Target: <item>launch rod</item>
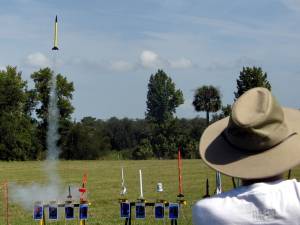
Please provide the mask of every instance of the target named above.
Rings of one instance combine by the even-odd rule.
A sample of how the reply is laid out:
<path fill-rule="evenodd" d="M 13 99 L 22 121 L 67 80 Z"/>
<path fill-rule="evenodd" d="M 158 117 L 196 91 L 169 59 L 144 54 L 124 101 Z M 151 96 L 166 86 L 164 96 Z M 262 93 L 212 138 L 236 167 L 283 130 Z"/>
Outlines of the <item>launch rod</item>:
<path fill-rule="evenodd" d="M 142 172 L 140 168 L 139 172 L 140 184 L 140 198 L 143 199 L 144 198 L 143 193 L 143 189 L 142 176 Z"/>
<path fill-rule="evenodd" d="M 124 185 L 124 171 L 123 166 L 121 172 L 122 186 Z"/>
<path fill-rule="evenodd" d="M 216 173 L 216 194 L 218 194 L 222 193 L 222 187 L 221 174 L 218 170 Z"/>
<path fill-rule="evenodd" d="M 178 171 L 179 187 L 179 195 L 181 196 L 183 195 L 182 180 L 182 163 L 181 154 L 181 150 L 179 146 L 178 151 Z"/>
<path fill-rule="evenodd" d="M 7 225 L 9 225 L 9 198 L 8 185 L 7 180 L 5 184 L 6 186 L 6 211 L 7 215 L 6 213 L 7 221 Z"/>
<path fill-rule="evenodd" d="M 4 191 L 4 196 L 5 208 L 4 206 L 6 219 L 6 224 L 9 225 L 9 204 L 8 200 L 9 202 L 8 194 L 9 196 L 8 191 L 8 183 L 6 180 L 3 185 Z"/>
<path fill-rule="evenodd" d="M 206 193 L 203 197 L 203 198 L 207 198 L 210 197 L 209 190 L 209 181 L 207 177 L 206 182 Z"/>
<path fill-rule="evenodd" d="M 121 190 L 120 195 L 124 196 L 127 192 L 127 190 L 125 186 L 125 183 L 124 170 L 122 166 L 121 173 L 121 177 L 122 181 L 121 182 Z"/>

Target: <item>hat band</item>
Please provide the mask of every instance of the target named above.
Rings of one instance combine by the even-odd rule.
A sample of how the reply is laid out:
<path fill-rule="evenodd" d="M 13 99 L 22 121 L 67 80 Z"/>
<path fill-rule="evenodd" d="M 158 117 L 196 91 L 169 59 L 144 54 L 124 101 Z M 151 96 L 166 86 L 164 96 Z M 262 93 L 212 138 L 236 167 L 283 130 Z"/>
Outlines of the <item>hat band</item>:
<path fill-rule="evenodd" d="M 279 142 L 269 147 L 262 149 L 260 149 L 259 153 L 258 151 L 254 151 L 246 149 L 244 149 L 232 143 L 228 138 L 225 132 L 225 129 L 221 134 L 222 136 L 229 145 L 235 149 L 240 151 L 242 152 L 246 152 L 250 154 L 257 154 L 271 149 L 281 144 L 293 136 L 297 134 L 297 132 L 292 133 L 283 139 Z"/>

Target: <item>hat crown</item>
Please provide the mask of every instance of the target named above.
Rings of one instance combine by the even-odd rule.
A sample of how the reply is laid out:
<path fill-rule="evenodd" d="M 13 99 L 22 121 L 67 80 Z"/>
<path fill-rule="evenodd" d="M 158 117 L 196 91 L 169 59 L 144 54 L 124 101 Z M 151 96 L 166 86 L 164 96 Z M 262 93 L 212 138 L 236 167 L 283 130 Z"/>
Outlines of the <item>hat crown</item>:
<path fill-rule="evenodd" d="M 234 104 L 228 126 L 225 133 L 227 140 L 233 145 L 243 150 L 247 150 L 255 152 L 258 152 L 266 150 L 281 142 L 285 138 L 287 137 L 289 132 L 284 120 L 284 115 L 283 110 L 269 90 L 265 88 L 253 88 L 242 95 Z"/>
<path fill-rule="evenodd" d="M 249 127 L 256 126 L 264 122 L 273 112 L 272 108 L 273 108 L 277 111 L 276 116 L 282 121 L 283 113 L 281 109 L 272 97 L 271 93 L 265 89 L 261 88 L 257 88 L 257 89 L 247 92 L 238 99 L 233 108 L 232 118 L 235 123 L 242 127 Z M 271 107 L 274 105 L 275 107 Z"/>

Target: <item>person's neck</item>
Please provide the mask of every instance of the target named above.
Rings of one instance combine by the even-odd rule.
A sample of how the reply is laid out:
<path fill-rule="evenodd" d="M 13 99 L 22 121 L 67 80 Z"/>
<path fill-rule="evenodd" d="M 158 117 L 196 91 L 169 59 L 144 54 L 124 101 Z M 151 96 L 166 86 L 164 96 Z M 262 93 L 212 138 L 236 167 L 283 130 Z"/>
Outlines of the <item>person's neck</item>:
<path fill-rule="evenodd" d="M 276 176 L 267 178 L 257 179 L 252 179 L 246 180 L 248 179 L 242 179 L 242 186 L 246 186 L 251 185 L 255 183 L 268 182 L 272 182 L 277 181 L 283 179 L 283 176 L 281 175 Z"/>

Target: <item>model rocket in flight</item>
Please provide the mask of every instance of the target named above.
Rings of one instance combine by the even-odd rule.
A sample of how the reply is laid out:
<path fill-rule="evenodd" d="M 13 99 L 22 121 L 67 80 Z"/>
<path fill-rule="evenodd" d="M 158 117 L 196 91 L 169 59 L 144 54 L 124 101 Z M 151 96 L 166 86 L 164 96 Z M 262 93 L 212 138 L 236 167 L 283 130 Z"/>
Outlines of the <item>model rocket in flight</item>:
<path fill-rule="evenodd" d="M 57 15 L 55 19 L 54 35 L 54 45 L 52 49 L 53 50 L 59 50 L 58 45 L 58 26 Z"/>

